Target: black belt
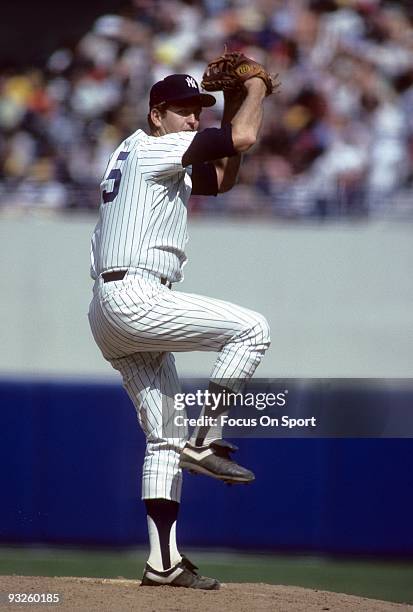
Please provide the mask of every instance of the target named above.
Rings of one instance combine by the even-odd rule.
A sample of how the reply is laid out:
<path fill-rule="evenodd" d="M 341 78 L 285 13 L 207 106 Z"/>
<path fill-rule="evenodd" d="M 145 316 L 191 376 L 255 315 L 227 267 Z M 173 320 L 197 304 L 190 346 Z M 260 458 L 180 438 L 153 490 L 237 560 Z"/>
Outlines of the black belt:
<path fill-rule="evenodd" d="M 102 274 L 102 276 L 104 283 L 121 280 L 123 280 L 126 275 L 127 271 L 128 270 L 118 270 L 120 271 L 107 272 Z M 160 281 L 162 285 L 166 285 L 170 290 L 172 283 L 168 281 L 166 277 L 160 277 Z"/>

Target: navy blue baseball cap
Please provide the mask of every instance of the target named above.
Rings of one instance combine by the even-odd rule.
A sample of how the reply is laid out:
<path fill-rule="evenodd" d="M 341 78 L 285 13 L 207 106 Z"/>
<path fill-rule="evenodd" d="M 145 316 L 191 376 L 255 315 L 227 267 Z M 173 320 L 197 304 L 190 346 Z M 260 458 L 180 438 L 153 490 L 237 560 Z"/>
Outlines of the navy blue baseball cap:
<path fill-rule="evenodd" d="M 215 104 L 216 100 L 211 94 L 200 93 L 198 85 L 196 81 L 192 76 L 185 74 L 173 74 L 154 84 L 150 91 L 149 107 L 152 108 L 162 103 L 171 104 L 177 102 L 189 102 L 200 103 L 202 107 L 209 107 Z"/>

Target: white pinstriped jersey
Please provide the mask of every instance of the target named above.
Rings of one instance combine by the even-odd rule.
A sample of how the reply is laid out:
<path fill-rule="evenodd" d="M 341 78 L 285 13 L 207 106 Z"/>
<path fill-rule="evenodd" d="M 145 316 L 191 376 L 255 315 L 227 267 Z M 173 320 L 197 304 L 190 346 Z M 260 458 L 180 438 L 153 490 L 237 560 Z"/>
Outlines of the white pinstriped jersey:
<path fill-rule="evenodd" d="M 91 276 L 95 279 L 103 272 L 121 269 L 146 269 L 175 283 L 183 279 L 182 269 L 187 259 L 184 251 L 187 240 L 187 213 L 186 206 L 191 193 L 191 166 L 184 168 L 181 163 L 182 157 L 196 135 L 196 131 L 184 131 L 159 137 L 149 136 L 142 130 L 138 130 L 121 143 L 111 157 L 101 184 L 101 201 L 99 217 L 92 239 L 91 252 Z"/>

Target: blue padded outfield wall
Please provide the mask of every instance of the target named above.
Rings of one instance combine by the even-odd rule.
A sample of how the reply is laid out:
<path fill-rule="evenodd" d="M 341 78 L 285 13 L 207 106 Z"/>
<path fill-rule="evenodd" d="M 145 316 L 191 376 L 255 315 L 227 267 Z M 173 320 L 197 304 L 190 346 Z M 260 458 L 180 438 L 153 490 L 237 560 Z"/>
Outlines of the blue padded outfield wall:
<path fill-rule="evenodd" d="M 182 545 L 296 552 L 413 556 L 413 439 L 242 439 L 237 459 L 256 473 L 256 482 L 248 486 L 229 487 L 205 477 L 186 475 L 178 532 Z M 144 508 L 140 498 L 140 477 L 145 439 L 137 424 L 134 410 L 121 385 L 19 381 L 3 381 L 0 385 L 1 468 L 0 543 L 33 543 L 96 546 L 130 546 L 146 544 L 147 538 Z"/>

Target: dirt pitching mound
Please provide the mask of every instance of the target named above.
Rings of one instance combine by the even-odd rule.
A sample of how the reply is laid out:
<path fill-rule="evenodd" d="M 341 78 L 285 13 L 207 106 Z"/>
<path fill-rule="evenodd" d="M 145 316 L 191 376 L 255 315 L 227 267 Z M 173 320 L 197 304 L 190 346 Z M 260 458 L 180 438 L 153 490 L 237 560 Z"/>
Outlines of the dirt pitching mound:
<path fill-rule="evenodd" d="M 220 590 L 207 592 L 167 587 L 139 587 L 139 581 L 121 579 L 106 579 L 59 577 L 0 576 L 0 610 L 28 609 L 33 612 L 53 609 L 59 612 L 78 610 L 86 612 L 92 611 L 109 612 L 123 611 L 158 612 L 207 612 L 213 610 L 224 610 L 228 612 L 317 612 L 330 610 L 335 612 L 361 610 L 365 612 L 391 612 L 413 610 L 412 606 L 369 599 L 343 594 L 296 587 L 251 583 L 231 583 L 223 584 Z M 7 593 L 43 594 L 50 593 L 59 593 L 60 604 L 38 604 L 32 603 L 8 604 Z"/>

